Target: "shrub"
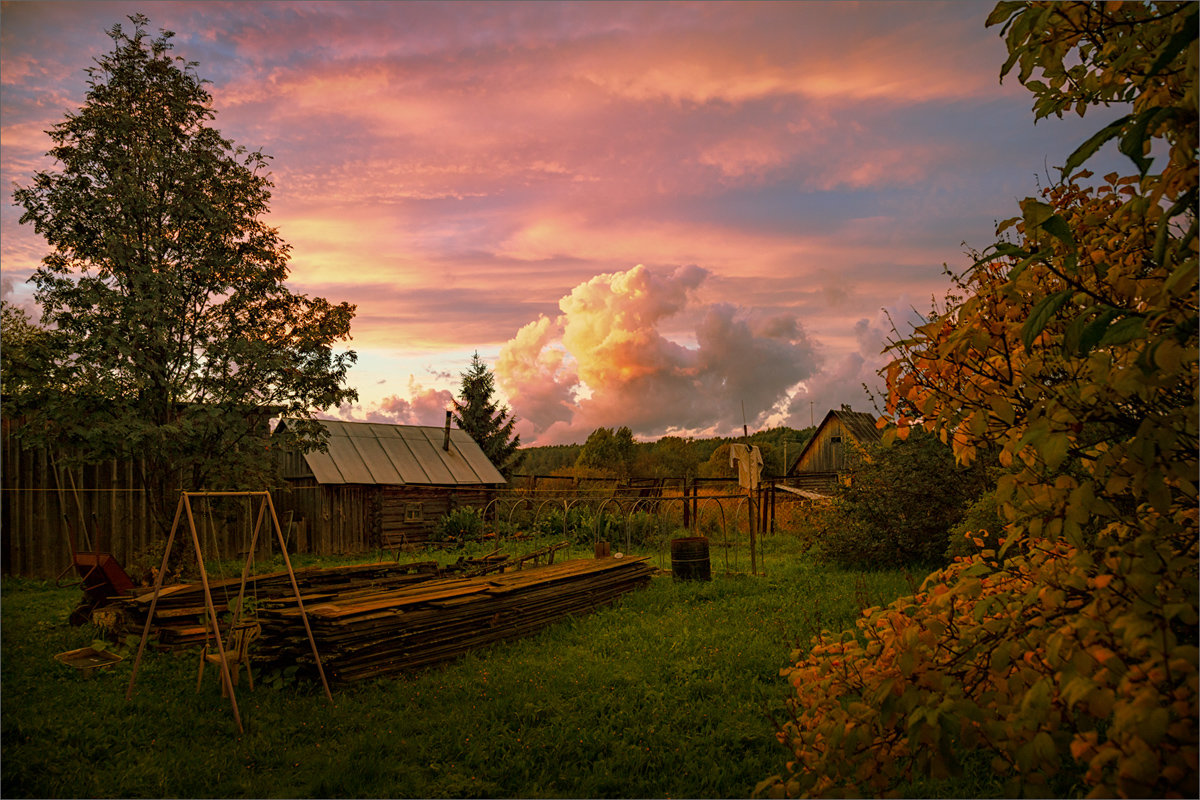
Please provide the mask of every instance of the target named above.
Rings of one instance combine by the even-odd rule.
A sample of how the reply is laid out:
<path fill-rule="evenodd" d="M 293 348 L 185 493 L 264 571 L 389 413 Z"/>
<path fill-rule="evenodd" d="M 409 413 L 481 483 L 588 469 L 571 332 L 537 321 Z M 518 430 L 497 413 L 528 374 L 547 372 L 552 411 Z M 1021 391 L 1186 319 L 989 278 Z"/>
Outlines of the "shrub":
<path fill-rule="evenodd" d="M 1005 523 L 1000 517 L 994 490 L 981 496 L 966 509 L 961 520 L 950 529 L 946 558 L 947 563 L 957 557 L 975 555 L 985 548 L 997 551 L 1001 548 L 999 533 L 1004 529 Z"/>
<path fill-rule="evenodd" d="M 437 522 L 436 530 L 440 538 L 445 541 L 459 542 L 478 541 L 483 537 L 484 529 L 484 523 L 480 511 L 473 507 L 460 507 L 441 517 Z"/>
<path fill-rule="evenodd" d="M 998 3 L 988 21 L 1005 27 L 1009 56 L 1001 74 L 1019 65 L 1019 79 L 1035 94 L 1038 117 L 1128 101 L 1131 112 L 1095 134 L 1068 158 L 1061 183 L 1021 203 L 1022 216 L 999 226 L 1016 234 L 995 244 L 970 267 L 942 312 L 890 348 L 896 358 L 887 368 L 888 404 L 900 437 L 918 428 L 936 431 L 964 464 L 993 447 L 1006 471 L 996 482 L 995 503 L 1005 524 L 1000 551 L 985 548 L 930 576 L 916 595 L 864 613 L 855 631 L 821 636 L 788 672 L 797 693 L 779 737 L 795 754 L 785 773 L 759 785 L 771 794 L 882 794 L 913 777 L 939 778 L 956 772 L 963 754 L 974 751 L 1009 779 L 1007 795 L 1089 793 L 1094 796 L 1197 796 L 1200 582 L 1197 431 L 1200 372 L 1196 142 L 1197 11 L 1194 4 Z M 1134 162 L 1138 173 L 1085 184 L 1092 175 L 1075 171 L 1109 138 Z"/>
<path fill-rule="evenodd" d="M 919 430 L 905 440 L 872 445 L 851 458 L 851 479 L 836 486 L 831 512 L 824 515 L 821 554 L 842 568 L 895 568 L 905 566 L 944 566 L 950 529 L 961 521 L 967 507 L 985 490 L 988 480 L 987 469 L 978 462 L 968 467 L 956 464 L 952 450 L 933 435 Z"/>

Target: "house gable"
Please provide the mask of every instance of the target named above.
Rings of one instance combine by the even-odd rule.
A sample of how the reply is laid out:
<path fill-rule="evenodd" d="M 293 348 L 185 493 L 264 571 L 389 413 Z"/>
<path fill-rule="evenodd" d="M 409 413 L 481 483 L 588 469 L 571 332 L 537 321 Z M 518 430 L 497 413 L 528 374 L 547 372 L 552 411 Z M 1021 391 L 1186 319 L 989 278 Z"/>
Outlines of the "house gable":
<path fill-rule="evenodd" d="M 873 415 L 844 408 L 829 411 L 813 436 L 805 446 L 788 474 L 794 476 L 816 473 L 837 473 L 846 469 L 847 457 L 851 443 L 865 445 L 881 439 Z"/>

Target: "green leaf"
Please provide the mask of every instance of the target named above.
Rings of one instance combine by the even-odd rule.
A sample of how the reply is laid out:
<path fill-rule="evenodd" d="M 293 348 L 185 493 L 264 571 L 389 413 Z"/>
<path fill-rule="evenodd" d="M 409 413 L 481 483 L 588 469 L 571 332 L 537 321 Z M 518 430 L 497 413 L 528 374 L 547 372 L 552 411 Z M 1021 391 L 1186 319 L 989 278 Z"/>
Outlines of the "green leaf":
<path fill-rule="evenodd" d="M 1037 303 L 1031 312 L 1029 318 L 1022 327 L 1021 338 L 1026 349 L 1031 349 L 1034 341 L 1043 331 L 1054 316 L 1073 295 L 1073 290 L 1065 290 L 1047 296 Z"/>
<path fill-rule="evenodd" d="M 1119 134 L 1127 122 L 1131 119 L 1131 115 L 1126 115 L 1105 127 L 1091 137 L 1076 149 L 1068 158 L 1061 170 L 1064 176 L 1068 175 L 1082 164 L 1089 158 L 1106 142 Z"/>
<path fill-rule="evenodd" d="M 1014 2 L 1011 0 L 1003 0 L 997 3 L 987 18 L 985 23 L 985 27 L 990 27 L 1005 22 L 1016 12 L 1024 8 L 1025 3 L 1021 2 Z"/>
<path fill-rule="evenodd" d="M 1166 116 L 1172 116 L 1177 112 L 1169 108 L 1155 107 L 1144 110 L 1135 116 L 1133 123 L 1121 137 L 1118 147 L 1119 151 L 1131 159 L 1139 169 L 1139 173 L 1144 176 L 1149 169 L 1153 160 L 1145 155 L 1146 135 L 1147 128 L 1159 122 Z"/>
<path fill-rule="evenodd" d="M 1145 326 L 1145 319 L 1135 316 L 1122 319 L 1109 327 L 1100 341 L 1100 346 L 1117 345 L 1124 344 L 1138 338 L 1144 338 L 1147 333 Z"/>
<path fill-rule="evenodd" d="M 1006 242 L 998 242 L 989 249 L 993 252 L 975 261 L 972 266 L 977 269 L 996 260 L 1007 257 L 1014 258 L 1024 258 L 1030 255 L 1029 251 Z"/>
<path fill-rule="evenodd" d="M 1102 339 L 1110 324 L 1121 312 L 1117 309 L 1110 307 L 1101 312 L 1098 316 L 1084 327 L 1078 341 L 1077 350 L 1078 355 L 1087 355 Z"/>
<path fill-rule="evenodd" d="M 1054 208 L 1050 205 L 1031 198 L 1027 198 L 1020 203 L 1027 236 L 1034 228 L 1040 228 L 1045 221 L 1054 215 Z"/>
<path fill-rule="evenodd" d="M 1183 27 L 1173 35 L 1151 67 L 1146 76 L 1148 78 L 1156 75 L 1161 71 L 1180 53 L 1192 42 L 1197 39 L 1198 11 L 1194 11 L 1183 21 Z"/>
<path fill-rule="evenodd" d="M 1074 253 L 1076 246 L 1070 227 L 1064 218 L 1056 213 L 1045 220 L 1040 227 L 1063 242 Z"/>

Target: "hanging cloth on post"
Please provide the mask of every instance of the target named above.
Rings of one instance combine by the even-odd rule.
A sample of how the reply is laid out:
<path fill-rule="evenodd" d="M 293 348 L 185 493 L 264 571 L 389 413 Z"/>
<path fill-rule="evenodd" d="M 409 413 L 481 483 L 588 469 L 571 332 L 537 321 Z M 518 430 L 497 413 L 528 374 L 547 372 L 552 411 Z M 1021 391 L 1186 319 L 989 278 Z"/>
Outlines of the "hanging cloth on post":
<path fill-rule="evenodd" d="M 730 445 L 730 467 L 737 466 L 739 483 L 741 487 L 751 491 L 757 490 L 763 465 L 763 460 L 758 446 L 749 446 L 744 444 L 737 443 Z"/>

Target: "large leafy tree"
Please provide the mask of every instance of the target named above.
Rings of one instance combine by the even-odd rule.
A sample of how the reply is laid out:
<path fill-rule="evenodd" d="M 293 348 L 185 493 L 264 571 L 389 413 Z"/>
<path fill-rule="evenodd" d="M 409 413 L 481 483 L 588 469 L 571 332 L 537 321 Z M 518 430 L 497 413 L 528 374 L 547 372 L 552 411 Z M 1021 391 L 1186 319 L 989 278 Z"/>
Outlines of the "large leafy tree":
<path fill-rule="evenodd" d="M 625 426 L 615 429 L 604 427 L 597 428 L 590 434 L 585 442 L 576 462 L 576 467 L 614 476 L 625 480 L 631 476 L 636 456 L 637 444 L 634 439 L 631 429 Z"/>
<path fill-rule="evenodd" d="M 131 33 L 116 24 L 109 33 L 115 47 L 87 69 L 88 89 L 83 106 L 49 131 L 55 169 L 39 172 L 13 195 L 24 216 L 51 248 L 32 278 L 47 333 L 40 381 L 24 396 L 25 434 L 33 443 L 64 443 L 81 460 L 136 457 L 153 511 L 166 526 L 179 489 L 260 488 L 273 477 L 267 448 L 270 418 L 284 415 L 301 421 L 288 427 L 296 445 L 319 446 L 319 427 L 310 422 L 315 411 L 356 397 L 343 383 L 355 353 L 334 350 L 349 334 L 354 307 L 296 294 L 287 289 L 289 247 L 264 220 L 271 194 L 266 155 L 235 146 L 210 125 L 215 117 L 210 95 L 192 64 L 172 55 L 171 31 L 148 37 L 146 17 L 135 15 Z"/>
<path fill-rule="evenodd" d="M 1067 160 L 1060 184 L 1021 203 L 1021 215 L 1000 227 L 1009 235 L 985 252 L 960 280 L 960 293 L 940 315 L 895 345 L 888 373 L 888 405 L 900 432 L 921 427 L 937 432 L 965 464 L 993 446 L 1006 468 L 995 495 L 1004 524 L 1002 547 L 963 559 L 928 578 L 917 595 L 866 613 L 854 635 L 821 638 L 789 673 L 798 694 L 780 737 L 796 755 L 787 772 L 762 786 L 776 793 L 880 793 L 916 777 L 940 777 L 956 771 L 967 752 L 1010 781 L 1006 794 L 1088 792 L 1102 796 L 1197 796 L 1198 605 L 1197 444 L 1200 305 L 1197 289 L 1197 5 L 1171 3 L 1002 3 L 988 22 L 1003 25 L 1009 56 L 1001 75 L 1017 68 L 1019 80 L 1033 92 L 1038 117 L 1127 102 L 1129 113 L 1096 133 Z M 1093 181 L 1082 165 L 1110 139 L 1133 163 L 1132 173 Z"/>
<path fill-rule="evenodd" d="M 520 438 L 514 431 L 516 418 L 511 415 L 507 406 L 501 406 L 494 398 L 494 375 L 476 351 L 469 366 L 461 375 L 459 399 L 454 401 L 454 418 L 458 426 L 473 438 L 496 467 L 505 477 L 509 477 L 521 464 L 524 454 L 519 452 Z"/>

